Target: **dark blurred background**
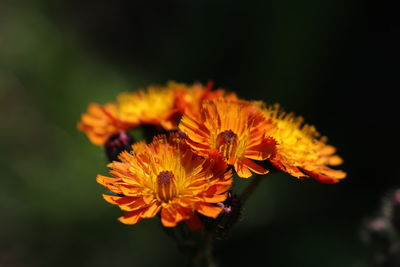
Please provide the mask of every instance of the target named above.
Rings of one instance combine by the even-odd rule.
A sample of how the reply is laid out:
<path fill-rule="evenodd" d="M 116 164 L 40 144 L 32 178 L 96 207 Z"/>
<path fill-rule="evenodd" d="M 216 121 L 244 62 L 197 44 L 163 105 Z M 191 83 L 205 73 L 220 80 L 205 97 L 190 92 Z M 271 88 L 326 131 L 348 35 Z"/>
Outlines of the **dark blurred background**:
<path fill-rule="evenodd" d="M 312 180 L 300 181 L 286 175 L 270 175 L 247 204 L 242 221 L 234 230 L 230 239 L 217 242 L 215 251 L 222 266 L 306 266 L 310 267 L 369 266 L 369 252 L 358 238 L 363 219 L 375 213 L 385 192 L 399 186 L 398 162 L 399 140 L 396 114 L 398 101 L 394 94 L 398 86 L 398 46 L 395 36 L 399 36 L 398 11 L 383 4 L 338 0 L 235 1 L 177 0 L 154 1 L 126 0 L 52 1 L 48 0 L 22 1 L 1 0 L 0 5 L 0 164 L 1 172 L 0 201 L 0 266 L 182 266 L 184 262 L 173 241 L 164 234 L 156 220 L 145 220 L 135 226 L 122 225 L 116 219 L 121 213 L 118 208 L 107 204 L 101 198 L 102 188 L 94 181 L 97 173 L 107 174 L 102 148 L 92 146 L 84 135 L 76 130 L 76 123 L 90 102 L 104 103 L 113 100 L 118 93 L 172 80 L 186 82 L 214 80 L 217 85 L 237 92 L 241 97 L 280 104 L 287 110 L 302 115 L 336 146 L 346 162 L 341 168 L 348 172 L 348 178 L 335 185 L 320 184 Z"/>

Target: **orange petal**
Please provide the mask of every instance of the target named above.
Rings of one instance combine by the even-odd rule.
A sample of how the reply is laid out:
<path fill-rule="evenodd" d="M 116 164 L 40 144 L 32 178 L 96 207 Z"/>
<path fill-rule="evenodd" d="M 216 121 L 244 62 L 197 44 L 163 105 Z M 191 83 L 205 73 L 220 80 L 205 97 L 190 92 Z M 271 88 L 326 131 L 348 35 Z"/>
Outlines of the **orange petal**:
<path fill-rule="evenodd" d="M 151 203 L 154 199 L 154 196 L 151 194 L 147 195 L 143 195 L 143 199 L 146 204 L 147 204 Z"/>
<path fill-rule="evenodd" d="M 204 197 L 203 200 L 208 203 L 215 203 L 222 202 L 226 200 L 227 196 L 226 194 L 218 194 L 220 195 L 216 195 L 208 196 Z"/>
<path fill-rule="evenodd" d="M 205 203 L 200 202 L 195 204 L 195 209 L 200 213 L 206 216 L 210 217 L 215 218 L 219 215 L 223 208 L 221 207 L 220 207 L 206 203 Z"/>
<path fill-rule="evenodd" d="M 334 154 L 336 152 L 336 148 L 333 146 L 329 145 L 325 145 L 320 151 L 321 156 L 322 155 L 326 155 L 325 156 Z"/>
<path fill-rule="evenodd" d="M 189 219 L 185 220 L 186 225 L 187 225 L 190 230 L 195 231 L 202 229 L 204 226 L 204 225 L 196 214 L 193 214 Z"/>
<path fill-rule="evenodd" d="M 81 116 L 81 120 L 78 124 L 78 129 L 86 133 L 91 142 L 97 145 L 103 145 L 111 135 L 119 129 L 121 126 L 116 124 L 115 112 L 116 114 L 116 108 L 114 104 L 107 104 L 104 106 L 99 105 L 95 103 L 89 105 L 86 113 Z"/>
<path fill-rule="evenodd" d="M 111 204 L 118 205 L 126 205 L 131 203 L 135 201 L 136 199 L 137 198 L 122 196 L 115 196 L 103 194 L 102 197 L 103 195 L 104 200 Z"/>
<path fill-rule="evenodd" d="M 163 225 L 163 226 L 168 227 L 175 227 L 177 223 L 175 220 L 174 216 L 171 214 L 167 208 L 163 208 L 161 211 L 161 221 Z"/>
<path fill-rule="evenodd" d="M 258 174 L 264 174 L 268 173 L 268 170 L 265 169 L 251 160 L 244 158 L 240 160 L 243 164 L 254 172 Z"/>
<path fill-rule="evenodd" d="M 276 147 L 277 143 L 274 139 L 270 137 L 267 137 L 263 139 L 261 143 L 247 148 L 245 152 L 245 157 L 248 158 L 256 160 L 264 160 L 273 156 L 276 152 Z"/>
<path fill-rule="evenodd" d="M 135 210 L 137 211 L 133 211 L 126 214 L 125 215 L 118 218 L 119 221 L 125 224 L 129 224 L 130 225 L 135 224 L 141 220 L 140 214 L 144 211 L 141 210 Z"/>
<path fill-rule="evenodd" d="M 128 184 L 121 184 L 119 187 L 121 194 L 122 194 L 126 196 L 137 197 L 142 196 L 142 191 L 143 189 L 139 187 L 127 185 Z M 145 202 L 147 200 L 146 198 Z"/>
<path fill-rule="evenodd" d="M 87 133 L 87 135 L 91 143 L 95 145 L 100 145 L 98 146 L 105 144 L 108 139 L 112 134 L 113 133 L 110 133 L 106 135 L 98 135 L 91 133 Z"/>
<path fill-rule="evenodd" d="M 331 170 L 333 172 L 329 173 L 333 175 L 332 176 L 328 176 L 327 174 L 319 172 L 314 171 L 310 171 L 306 170 L 303 169 L 304 172 L 311 177 L 318 181 L 322 183 L 332 184 L 333 183 L 338 183 L 340 179 L 344 178 L 346 175 L 347 174 L 341 171 Z"/>
<path fill-rule="evenodd" d="M 330 165 L 334 166 L 341 165 L 343 163 L 343 159 L 339 156 L 336 155 L 334 156 L 329 157 L 328 162 L 327 164 Z"/>
<path fill-rule="evenodd" d="M 183 207 L 190 207 L 192 205 L 193 201 L 193 200 L 189 198 L 190 199 L 184 198 L 180 198 L 174 201 L 179 205 Z"/>
<path fill-rule="evenodd" d="M 217 185 L 218 185 L 217 183 L 209 187 L 205 193 L 206 196 L 211 196 L 220 194 L 225 192 L 226 191 L 222 191 L 218 192 L 217 190 L 219 189 Z"/>
<path fill-rule="evenodd" d="M 118 194 L 122 194 L 121 188 L 120 190 L 119 186 L 114 185 L 120 181 L 120 179 L 112 178 L 101 175 L 97 175 L 96 179 L 97 183 L 98 183 L 102 185 L 111 191 Z"/>
<path fill-rule="evenodd" d="M 124 204 L 119 205 L 119 206 L 121 209 L 121 210 L 129 212 L 132 211 L 139 209 L 141 209 L 147 206 L 147 205 L 144 201 L 142 197 L 135 198 L 135 199 L 136 200 L 130 203 Z"/>
<path fill-rule="evenodd" d="M 236 163 L 234 165 L 235 170 L 237 173 L 239 177 L 244 178 L 248 178 L 252 176 L 252 174 L 248 168 L 240 161 L 236 161 Z"/>
<path fill-rule="evenodd" d="M 191 208 L 181 207 L 175 208 L 172 212 L 174 215 L 176 223 L 180 222 L 180 221 L 189 219 L 192 216 L 193 212 Z"/>
<path fill-rule="evenodd" d="M 172 130 L 177 129 L 177 124 L 172 120 L 163 120 L 165 121 L 161 121 L 161 123 L 160 123 L 163 128 L 167 130 Z"/>
<path fill-rule="evenodd" d="M 154 202 L 153 204 L 146 208 L 142 214 L 141 215 L 142 218 L 151 218 L 155 216 L 161 208 L 161 207 L 158 203 Z"/>
<path fill-rule="evenodd" d="M 190 139 L 198 143 L 202 143 L 206 141 L 209 136 L 209 131 L 203 124 L 199 123 L 194 119 L 187 115 L 185 115 L 182 119 L 179 125 L 179 129 L 184 132 L 191 137 L 190 138 Z"/>
<path fill-rule="evenodd" d="M 227 183 L 221 183 L 223 182 L 219 183 L 218 183 L 214 185 L 212 190 L 215 190 L 215 194 L 219 194 L 223 193 L 227 191 L 232 187 L 232 183 L 231 182 Z"/>

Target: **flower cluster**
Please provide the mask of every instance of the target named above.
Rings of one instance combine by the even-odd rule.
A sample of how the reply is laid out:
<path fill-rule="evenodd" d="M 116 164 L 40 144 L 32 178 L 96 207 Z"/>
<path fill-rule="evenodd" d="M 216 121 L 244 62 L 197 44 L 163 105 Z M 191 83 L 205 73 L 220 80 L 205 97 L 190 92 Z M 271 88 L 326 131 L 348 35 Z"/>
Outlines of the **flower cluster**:
<path fill-rule="evenodd" d="M 110 191 L 102 196 L 108 202 L 119 206 L 126 213 L 118 219 L 124 224 L 134 224 L 145 218 L 159 216 L 164 227 L 173 227 L 183 220 L 192 230 L 202 227 L 202 217 L 215 218 L 223 216 L 216 221 L 227 221 L 225 207 L 230 201 L 233 177 L 250 178 L 255 174 L 262 175 L 267 174 L 272 167 L 298 178 L 311 177 L 320 182 L 327 183 L 335 183 L 346 176 L 344 172 L 328 167 L 341 164 L 342 160 L 335 152 L 335 147 L 328 145 L 325 137 L 321 137 L 314 127 L 304 123 L 302 118 L 284 112 L 278 105 L 270 106 L 261 102 L 249 101 L 238 98 L 236 94 L 220 89 L 212 90 L 212 82 L 205 86 L 200 84 L 186 85 L 170 81 L 165 87 L 154 86 L 131 93 L 124 93 L 118 96 L 115 102 L 102 105 L 91 103 L 78 124 L 78 129 L 84 132 L 93 144 L 104 146 L 111 162 L 108 166 L 112 177 L 98 175 L 97 181 Z M 135 143 L 129 134 L 130 130 L 150 127 L 166 134 L 155 134 L 152 141 L 149 145 L 143 141 Z"/>

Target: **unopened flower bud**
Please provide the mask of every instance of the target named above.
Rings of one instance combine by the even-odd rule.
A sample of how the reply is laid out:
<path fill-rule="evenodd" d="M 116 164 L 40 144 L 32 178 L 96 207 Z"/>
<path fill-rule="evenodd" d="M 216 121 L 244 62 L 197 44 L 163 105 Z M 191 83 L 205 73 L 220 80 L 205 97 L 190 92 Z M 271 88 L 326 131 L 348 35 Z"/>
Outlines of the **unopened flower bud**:
<path fill-rule="evenodd" d="M 132 136 L 130 136 L 128 132 L 121 130 L 117 132 L 110 136 L 105 144 L 105 152 L 110 162 L 114 161 L 118 161 L 118 155 L 123 151 L 129 151 L 132 149 L 131 145 L 133 144 L 134 140 Z"/>
<path fill-rule="evenodd" d="M 166 134 L 167 132 L 166 130 L 158 125 L 146 124 L 145 124 L 140 127 L 142 131 L 144 140 L 148 143 L 151 143 L 153 140 L 154 136 L 156 136 L 162 134 Z"/>
<path fill-rule="evenodd" d="M 392 231 L 392 227 L 390 221 L 385 217 L 376 217 L 366 223 L 366 229 L 368 232 L 370 236 L 371 241 L 379 241 L 386 240 L 390 239 Z"/>
<path fill-rule="evenodd" d="M 363 240 L 372 250 L 372 256 L 374 261 L 380 266 L 379 264 L 387 262 L 391 259 L 392 250 L 393 246 L 393 242 L 396 238 L 396 234 L 391 223 L 386 216 L 379 216 L 369 220 L 365 223 L 362 235 Z"/>
<path fill-rule="evenodd" d="M 213 231 L 217 238 L 225 238 L 230 232 L 232 228 L 239 219 L 241 215 L 241 210 L 242 206 L 240 201 L 238 197 L 231 192 L 228 192 L 228 196 L 226 200 L 222 202 L 217 203 L 217 206 L 224 208 L 216 219 L 210 219 L 204 223 L 209 231 Z"/>
<path fill-rule="evenodd" d="M 371 255 L 373 260 L 377 266 L 381 266 L 390 267 L 400 266 L 400 253 L 397 234 L 395 230 L 391 221 L 385 216 L 378 216 L 366 222 L 364 229 L 364 240 L 367 245 L 373 250 Z"/>

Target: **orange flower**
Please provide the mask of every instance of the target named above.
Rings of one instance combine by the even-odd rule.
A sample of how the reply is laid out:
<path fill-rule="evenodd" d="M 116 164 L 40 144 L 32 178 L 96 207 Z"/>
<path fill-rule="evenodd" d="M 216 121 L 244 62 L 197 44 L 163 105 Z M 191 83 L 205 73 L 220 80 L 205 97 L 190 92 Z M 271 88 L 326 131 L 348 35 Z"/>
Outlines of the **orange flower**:
<path fill-rule="evenodd" d="M 111 135 L 121 130 L 125 130 L 136 127 L 143 124 L 150 124 L 162 127 L 167 130 L 172 130 L 177 129 L 177 123 L 185 112 L 193 114 L 198 114 L 202 101 L 217 98 L 226 94 L 224 90 L 220 89 L 211 92 L 212 83 L 205 87 L 200 84 L 188 85 L 170 81 L 165 87 L 161 86 L 150 86 L 149 88 L 129 93 L 123 93 L 118 96 L 116 103 L 110 103 L 104 106 L 93 104 L 89 105 L 87 113 L 83 114 L 81 120 L 78 124 L 78 129 L 85 132 L 93 144 L 99 145 L 103 145 Z M 231 99 L 237 99 L 236 95 L 232 93 L 225 96 Z"/>
<path fill-rule="evenodd" d="M 190 227 L 196 228 L 200 225 L 192 223 L 198 221 L 196 211 L 208 217 L 216 218 L 223 209 L 215 204 L 225 200 L 227 196 L 226 191 L 231 187 L 232 179 L 231 171 L 226 172 L 227 167 L 222 158 L 215 155 L 205 159 L 194 154 L 182 139 L 173 133 L 169 139 L 164 135 L 156 137 L 152 144 L 148 145 L 142 142 L 133 145 L 133 152 L 131 153 L 125 151 L 120 154 L 119 158 L 121 162 L 113 162 L 108 165 L 111 169 L 110 173 L 114 178 L 98 175 L 97 181 L 111 191 L 119 195 L 103 195 L 104 199 L 108 202 L 119 206 L 126 214 L 118 219 L 124 224 L 134 224 L 145 218 L 151 218 L 160 212 L 162 224 L 167 227 L 175 227 L 179 221 L 186 221 Z"/>
<path fill-rule="evenodd" d="M 343 161 L 339 156 L 335 155 L 336 149 L 332 146 L 326 144 L 326 137 L 321 137 L 314 127 L 303 123 L 303 118 L 299 117 L 295 117 L 292 113 L 287 114 L 280 109 L 279 104 L 271 107 L 267 107 L 263 109 L 264 115 L 272 121 L 275 126 L 267 128 L 267 134 L 273 137 L 277 142 L 276 152 L 275 156 L 269 159 L 272 164 L 279 169 L 288 173 L 296 177 L 311 177 L 323 183 L 336 183 L 341 179 L 346 177 L 346 173 L 342 171 L 331 169 L 326 165 L 340 165 Z"/>
<path fill-rule="evenodd" d="M 240 177 L 247 178 L 252 175 L 251 170 L 259 174 L 264 174 L 268 171 L 251 160 L 266 160 L 274 154 L 275 142 L 272 138 L 266 136 L 265 132 L 271 123 L 264 116 L 257 106 L 249 102 L 243 101 L 233 101 L 221 98 L 203 102 L 199 116 L 194 117 L 188 114 L 183 117 L 178 128 L 188 136 L 188 143 L 197 154 L 206 156 L 210 151 L 217 150 L 224 158 L 229 165 L 233 165 L 236 171 Z"/>
<path fill-rule="evenodd" d="M 87 113 L 85 113 L 81 116 L 81 120 L 78 124 L 78 129 L 86 133 L 88 137 L 93 144 L 99 145 L 103 145 L 111 135 L 115 133 L 119 130 L 125 130 L 129 128 L 134 126 L 134 124 L 129 122 L 121 121 L 117 116 L 117 105 L 110 103 L 103 106 L 95 103 L 91 103 L 88 108 Z"/>
<path fill-rule="evenodd" d="M 168 130 L 175 129 L 177 128 L 176 119 L 177 121 L 176 115 L 177 111 L 174 104 L 174 94 L 169 83 L 168 87 L 152 86 L 145 90 L 141 90 L 130 93 L 124 93 L 119 95 L 117 100 L 118 112 L 118 116 L 121 120 L 130 122 L 136 124 L 148 124 L 159 125 Z"/>
<path fill-rule="evenodd" d="M 207 86 L 204 87 L 201 83 L 196 83 L 191 86 L 186 85 L 173 82 L 169 82 L 169 86 L 175 88 L 173 89 L 175 96 L 175 105 L 181 117 L 185 114 L 189 114 L 192 116 L 199 116 L 201 107 L 203 101 L 215 99 L 222 97 L 232 100 L 238 100 L 238 99 L 235 93 L 228 93 L 222 89 L 212 90 L 213 82 L 208 82 Z"/>
<path fill-rule="evenodd" d="M 191 85 L 169 81 L 165 87 L 157 86 L 148 87 L 147 91 L 143 90 L 132 93 L 123 94 L 118 97 L 119 117 L 123 120 L 135 123 L 138 121 L 145 124 L 161 125 L 164 129 L 168 130 L 177 129 L 177 123 L 185 113 L 198 114 L 203 101 L 217 98 L 225 95 L 231 99 L 237 99 L 236 94 L 232 93 L 228 94 L 222 89 L 211 91 L 212 87 L 211 81 L 206 87 L 199 83 Z"/>

